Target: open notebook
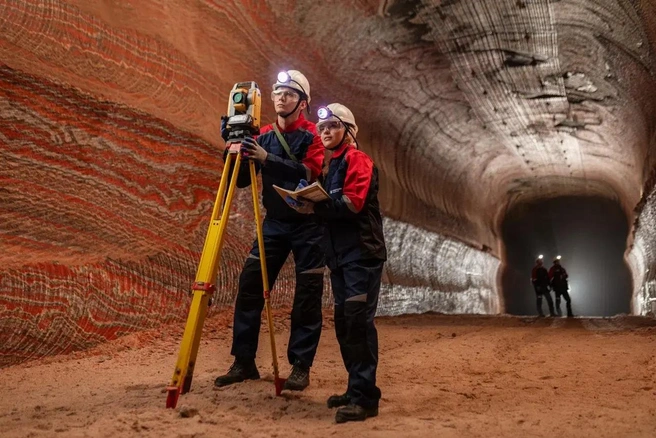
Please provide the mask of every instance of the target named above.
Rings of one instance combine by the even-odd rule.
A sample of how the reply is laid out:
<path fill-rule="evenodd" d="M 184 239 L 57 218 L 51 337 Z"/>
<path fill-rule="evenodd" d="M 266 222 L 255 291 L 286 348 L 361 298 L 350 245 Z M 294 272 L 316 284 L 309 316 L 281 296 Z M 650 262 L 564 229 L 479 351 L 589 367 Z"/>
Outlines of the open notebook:
<path fill-rule="evenodd" d="M 329 199 L 329 196 L 323 188 L 318 182 L 314 183 L 300 189 L 293 191 L 289 190 L 273 185 L 274 188 L 283 199 L 284 199 L 288 196 L 296 200 L 300 198 L 314 202 L 318 202 Z"/>

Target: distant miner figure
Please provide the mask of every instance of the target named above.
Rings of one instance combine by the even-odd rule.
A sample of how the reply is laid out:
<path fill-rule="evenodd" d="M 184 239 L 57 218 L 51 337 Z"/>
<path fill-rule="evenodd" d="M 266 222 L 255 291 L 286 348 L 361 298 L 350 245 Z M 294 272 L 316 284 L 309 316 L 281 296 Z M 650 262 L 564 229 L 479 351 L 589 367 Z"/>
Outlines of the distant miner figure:
<path fill-rule="evenodd" d="M 553 265 L 550 269 L 548 273 L 551 287 L 554 291 L 556 299 L 555 300 L 556 311 L 559 317 L 562 315 L 560 306 L 561 300 L 561 295 L 563 296 L 566 302 L 567 313 L 567 317 L 573 317 L 571 303 L 571 299 L 568 292 L 568 275 L 564 267 L 560 263 L 561 256 L 557 256 L 553 261 Z"/>
<path fill-rule="evenodd" d="M 542 297 L 544 296 L 547 301 L 551 317 L 556 316 L 549 288 L 549 273 L 543 265 L 543 256 L 541 255 L 536 259 L 536 263 L 532 270 L 531 279 L 536 294 L 537 308 L 539 317 L 544 317 L 544 314 L 542 310 Z"/>

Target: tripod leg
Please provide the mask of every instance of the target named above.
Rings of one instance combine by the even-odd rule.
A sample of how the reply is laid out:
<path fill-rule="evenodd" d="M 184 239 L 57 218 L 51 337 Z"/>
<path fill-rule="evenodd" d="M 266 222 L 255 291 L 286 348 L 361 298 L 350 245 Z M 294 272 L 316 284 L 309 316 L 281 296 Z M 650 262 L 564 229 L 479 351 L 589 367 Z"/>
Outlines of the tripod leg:
<path fill-rule="evenodd" d="M 238 175 L 237 171 L 241 163 L 241 156 L 238 154 L 230 154 L 226 162 L 226 168 L 230 163 L 230 155 L 236 155 L 235 160 L 234 169 L 230 183 L 225 196 L 225 202 L 218 194 L 215 204 L 199 265 L 196 277 L 196 282 L 214 283 L 218 269 L 218 263 L 224 241 L 224 237 L 228 222 L 230 209 L 237 183 Z M 222 184 L 224 183 L 222 175 Z"/>
<path fill-rule="evenodd" d="M 193 296 L 174 373 L 170 384 L 167 388 L 167 395 L 166 408 L 175 408 L 179 395 L 188 392 L 190 388 L 204 322 L 208 309 L 209 301 L 215 290 L 214 284 L 216 276 L 231 204 L 236 186 L 241 158 L 240 153 L 229 153 L 227 157 L 216 198 L 195 281 L 192 287 Z M 233 160 L 235 167 L 228 185 L 228 180 Z"/>
<path fill-rule="evenodd" d="M 280 395 L 286 379 L 280 379 L 279 374 L 275 337 L 270 300 L 270 294 L 265 250 L 263 236 L 262 224 L 260 216 L 259 197 L 257 186 L 257 180 L 254 162 L 249 160 L 252 196 L 253 200 L 254 213 L 256 224 L 258 245 L 260 258 L 263 286 L 263 293 L 265 301 L 265 308 L 269 332 L 274 375 L 274 382 L 276 395 Z"/>

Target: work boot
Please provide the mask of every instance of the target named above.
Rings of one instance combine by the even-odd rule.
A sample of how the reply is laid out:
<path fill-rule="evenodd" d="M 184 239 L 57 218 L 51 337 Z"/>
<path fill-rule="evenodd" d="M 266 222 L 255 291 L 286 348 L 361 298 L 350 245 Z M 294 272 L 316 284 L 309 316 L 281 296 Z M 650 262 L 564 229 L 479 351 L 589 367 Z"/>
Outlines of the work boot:
<path fill-rule="evenodd" d="M 549 313 L 550 317 L 555 317 L 557 316 L 554 310 L 554 308 L 552 304 L 550 307 L 549 305 Z"/>
<path fill-rule="evenodd" d="M 369 408 L 365 408 L 361 406 L 353 404 L 350 404 L 337 410 L 335 418 L 336 423 L 344 423 L 350 421 L 364 421 L 366 418 L 378 416 L 378 407 Z"/>
<path fill-rule="evenodd" d="M 298 364 L 295 364 L 292 369 L 292 370 L 283 387 L 283 390 L 300 391 L 304 390 L 309 384 L 309 368 L 304 367 Z"/>
<path fill-rule="evenodd" d="M 571 305 L 568 302 L 567 309 L 567 317 L 570 318 L 574 317 L 574 315 L 572 311 Z"/>
<path fill-rule="evenodd" d="M 226 374 L 216 378 L 215 383 L 215 387 L 221 387 L 248 380 L 256 380 L 261 379 L 255 363 L 254 359 L 237 359 L 237 357 Z"/>
<path fill-rule="evenodd" d="M 346 393 L 345 393 L 341 395 L 333 395 L 328 398 L 327 403 L 328 408 L 333 408 L 337 407 L 346 406 L 350 403 L 350 396 Z"/>

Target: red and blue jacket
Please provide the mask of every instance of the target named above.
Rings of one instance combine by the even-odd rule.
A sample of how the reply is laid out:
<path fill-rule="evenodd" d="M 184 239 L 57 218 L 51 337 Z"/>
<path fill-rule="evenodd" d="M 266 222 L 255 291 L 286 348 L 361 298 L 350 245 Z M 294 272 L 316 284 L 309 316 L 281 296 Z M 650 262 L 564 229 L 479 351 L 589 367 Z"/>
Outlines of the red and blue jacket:
<path fill-rule="evenodd" d="M 324 189 L 330 196 L 329 200 L 315 204 L 313 212 L 324 220 L 327 266 L 334 269 L 352 261 L 371 259 L 386 260 L 387 256 L 378 196 L 379 185 L 378 178 L 378 171 L 373 162 L 367 155 L 350 144 L 344 144 L 334 151 L 328 166 L 327 173 L 321 178 Z"/>
<path fill-rule="evenodd" d="M 568 275 L 565 269 L 560 265 L 554 264 L 550 269 L 548 273 L 550 281 L 550 283 L 554 289 L 563 290 L 561 289 L 567 290 L 568 286 Z"/>
<path fill-rule="evenodd" d="M 532 282 L 535 287 L 549 287 L 549 277 L 548 272 L 544 266 L 536 266 L 532 269 L 531 278 Z"/>
<path fill-rule="evenodd" d="M 321 170 L 324 158 L 324 149 L 317 133 L 315 124 L 309 121 L 301 114 L 298 119 L 284 130 L 277 126 L 289 146 L 290 152 L 296 160 L 289 156 L 277 137 L 272 124 L 263 127 L 256 141 L 268 152 L 267 158 L 263 165 L 256 163 L 256 170 L 262 172 L 262 200 L 266 213 L 266 217 L 273 219 L 303 221 L 308 220 L 308 216 L 299 213 L 287 205 L 283 198 L 274 190 L 273 185 L 294 191 L 302 178 L 311 181 L 316 180 Z M 237 184 L 239 188 L 249 187 L 250 183 L 250 176 L 247 164 L 244 162 L 240 169 Z"/>

